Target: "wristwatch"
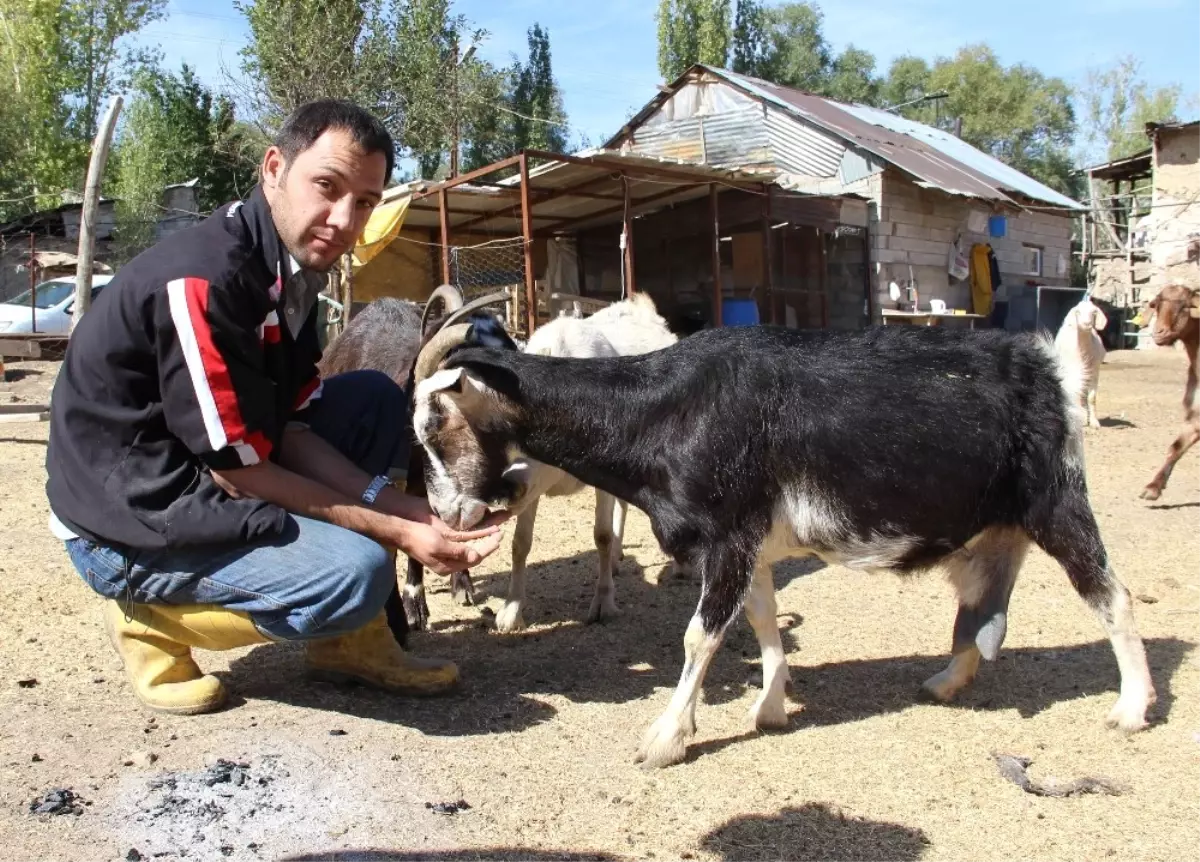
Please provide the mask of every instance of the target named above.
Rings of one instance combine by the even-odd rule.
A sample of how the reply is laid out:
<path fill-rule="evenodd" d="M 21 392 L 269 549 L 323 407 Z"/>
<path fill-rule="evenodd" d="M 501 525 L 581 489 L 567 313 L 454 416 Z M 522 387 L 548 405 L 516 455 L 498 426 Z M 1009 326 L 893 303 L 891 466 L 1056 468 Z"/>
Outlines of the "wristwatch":
<path fill-rule="evenodd" d="M 380 475 L 373 478 L 363 493 L 361 497 L 362 502 L 369 506 L 373 506 L 378 495 L 384 487 L 390 484 L 390 480 L 385 476 Z"/>

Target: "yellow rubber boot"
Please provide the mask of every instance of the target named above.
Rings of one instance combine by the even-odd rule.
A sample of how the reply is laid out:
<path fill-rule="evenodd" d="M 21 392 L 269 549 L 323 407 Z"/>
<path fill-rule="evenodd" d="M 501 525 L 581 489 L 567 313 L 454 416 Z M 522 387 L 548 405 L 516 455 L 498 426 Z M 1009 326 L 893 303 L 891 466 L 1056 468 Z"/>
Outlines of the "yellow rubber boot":
<path fill-rule="evenodd" d="M 143 704 L 155 710 L 177 714 L 196 714 L 214 711 L 222 706 L 226 698 L 225 689 L 216 677 L 202 673 L 190 655 L 192 646 L 216 651 L 269 642 L 246 615 L 216 606 L 200 605 L 181 606 L 138 604 L 124 606 L 116 601 L 107 601 L 104 610 L 105 626 L 111 641 L 123 661 L 135 694 Z"/>
<path fill-rule="evenodd" d="M 306 642 L 306 655 L 309 674 L 313 678 L 337 683 L 354 682 L 406 695 L 427 696 L 443 694 L 452 690 L 458 682 L 457 666 L 449 660 L 414 657 L 399 646 L 387 624 L 386 614 L 382 612 L 363 628 L 349 634 L 313 640 Z"/>

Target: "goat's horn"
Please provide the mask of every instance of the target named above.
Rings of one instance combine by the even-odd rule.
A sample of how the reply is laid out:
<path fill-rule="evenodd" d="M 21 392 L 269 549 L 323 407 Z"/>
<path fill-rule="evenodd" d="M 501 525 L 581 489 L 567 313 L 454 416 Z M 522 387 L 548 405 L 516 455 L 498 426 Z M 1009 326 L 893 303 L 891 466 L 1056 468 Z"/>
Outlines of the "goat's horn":
<path fill-rule="evenodd" d="M 440 305 L 443 315 L 450 314 L 464 306 L 464 299 L 459 289 L 449 284 L 443 284 L 436 288 L 425 303 L 421 321 L 421 333 L 426 335 L 431 316 L 431 312 Z"/>
<path fill-rule="evenodd" d="M 418 384 L 436 371 L 438 366 L 450 350 L 464 343 L 470 328 L 471 324 L 456 324 L 441 329 L 425 346 L 418 355 L 414 367 L 414 385 Z"/>
<path fill-rule="evenodd" d="M 499 291 L 474 300 L 453 311 L 443 322 L 441 326 L 449 326 L 458 322 L 480 308 L 500 302 L 507 302 L 511 295 L 506 291 Z"/>

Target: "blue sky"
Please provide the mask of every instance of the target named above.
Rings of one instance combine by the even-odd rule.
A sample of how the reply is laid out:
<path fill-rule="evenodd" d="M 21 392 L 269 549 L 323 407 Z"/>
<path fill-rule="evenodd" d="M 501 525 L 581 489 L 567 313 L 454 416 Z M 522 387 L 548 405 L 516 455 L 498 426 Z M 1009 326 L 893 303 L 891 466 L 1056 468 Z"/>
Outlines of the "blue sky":
<path fill-rule="evenodd" d="M 1195 100 L 1200 89 L 1200 4 L 1195 0 L 1015 0 L 981 5 L 969 13 L 963 0 L 828 0 L 821 5 L 825 15 L 825 34 L 837 51 L 851 43 L 874 53 L 882 70 L 897 56 L 910 53 L 930 59 L 951 54 L 964 44 L 987 41 L 1005 64 L 1024 63 L 1074 84 L 1082 82 L 1089 67 L 1107 64 L 1120 55 L 1132 54 L 1142 62 L 1142 75 L 1152 86 L 1180 83 L 1192 100 L 1186 110 L 1190 116 L 1200 111 Z M 525 54 L 527 28 L 536 21 L 549 29 L 554 69 L 564 94 L 573 139 L 584 133 L 595 144 L 616 131 L 628 116 L 652 97 L 660 80 L 656 66 L 655 0 L 603 0 L 587 3 L 574 0 L 457 0 L 454 8 L 491 34 L 479 52 L 484 58 L 505 64 L 512 53 Z M 169 0 L 170 18 L 147 29 L 144 41 L 160 45 L 173 69 L 183 60 L 196 67 L 202 79 L 216 88 L 222 85 L 222 66 L 235 70 L 249 30 L 230 0 Z"/>

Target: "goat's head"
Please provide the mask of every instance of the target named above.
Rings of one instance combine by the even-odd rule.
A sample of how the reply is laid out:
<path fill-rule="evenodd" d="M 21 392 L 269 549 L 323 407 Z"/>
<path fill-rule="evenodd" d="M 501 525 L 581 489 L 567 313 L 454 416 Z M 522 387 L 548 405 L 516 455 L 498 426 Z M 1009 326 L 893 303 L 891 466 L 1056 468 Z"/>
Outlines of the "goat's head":
<path fill-rule="evenodd" d="M 1107 317 L 1101 309 L 1091 301 L 1090 297 L 1080 302 L 1069 311 L 1064 323 L 1077 329 L 1081 337 L 1086 336 L 1090 337 L 1092 333 L 1098 334 L 1107 327 L 1108 323 Z"/>
<path fill-rule="evenodd" d="M 525 491 L 521 465 L 511 465 L 517 454 L 512 439 L 522 410 L 515 375 L 504 363 L 502 351 L 517 352 L 517 347 L 496 318 L 486 314 L 472 314 L 467 321 L 444 327 L 425 345 L 415 364 L 414 430 L 429 459 L 426 480 L 429 501 L 436 514 L 453 527 L 466 530 L 481 520 L 490 507 L 514 509 Z"/>
<path fill-rule="evenodd" d="M 1156 314 L 1152 337 L 1155 343 L 1160 346 L 1169 346 L 1187 335 L 1188 329 L 1196 327 L 1200 324 L 1191 314 L 1191 309 L 1196 306 L 1200 291 L 1180 285 L 1168 285 L 1160 290 L 1158 294 L 1148 303 L 1148 308 Z"/>

